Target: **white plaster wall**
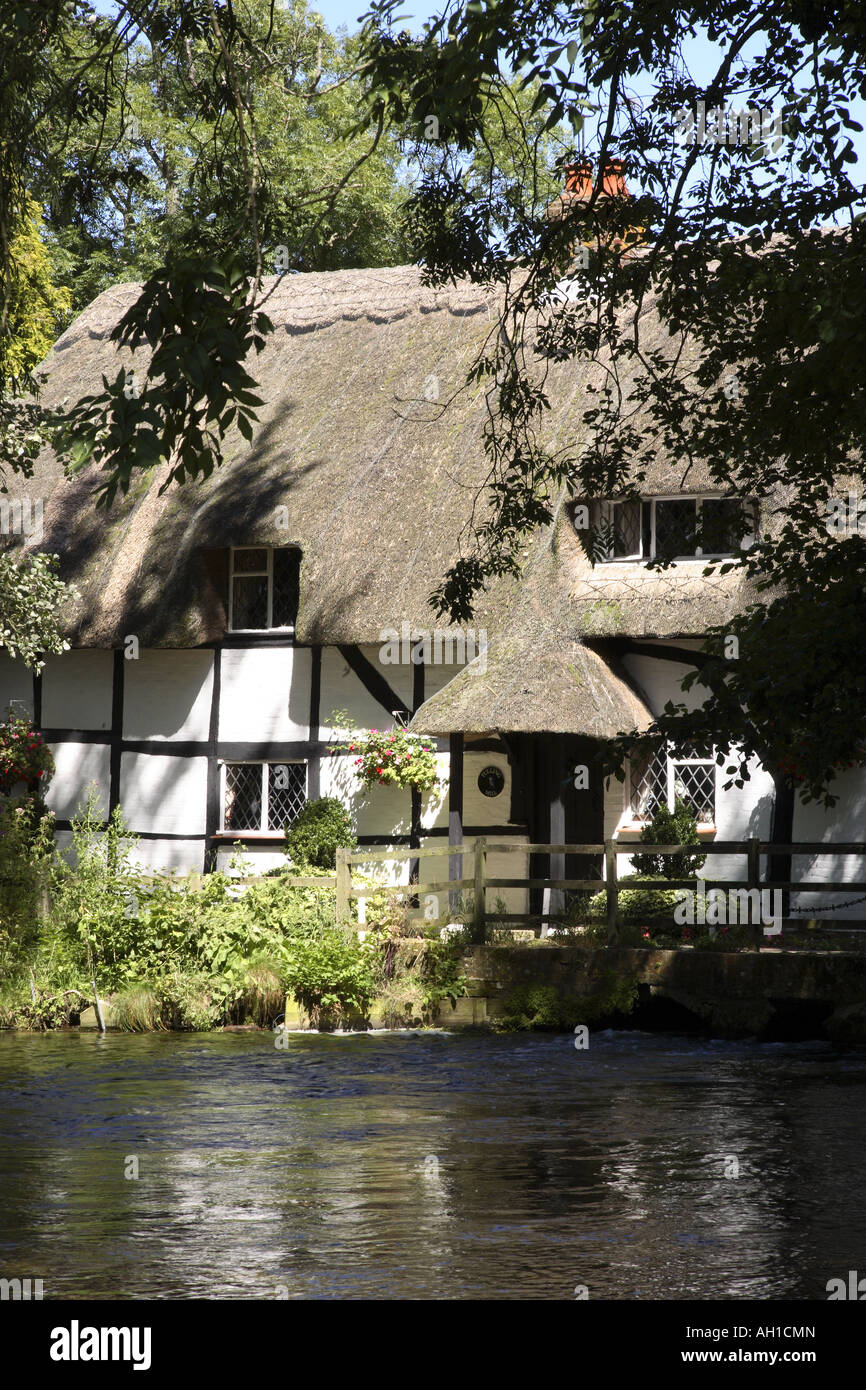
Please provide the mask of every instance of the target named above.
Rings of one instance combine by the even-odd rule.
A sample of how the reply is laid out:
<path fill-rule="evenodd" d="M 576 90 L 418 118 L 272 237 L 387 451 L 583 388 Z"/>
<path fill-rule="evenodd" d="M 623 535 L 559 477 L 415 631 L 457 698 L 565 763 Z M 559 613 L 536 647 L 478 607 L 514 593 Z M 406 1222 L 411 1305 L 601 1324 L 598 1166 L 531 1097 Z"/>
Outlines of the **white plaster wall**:
<path fill-rule="evenodd" d="M 348 807 L 354 817 L 357 834 L 385 837 L 389 834 L 409 834 L 411 829 L 411 790 L 380 786 L 365 789 L 358 781 L 355 772 L 353 752 L 327 755 L 322 758 L 320 786 L 322 796 L 336 796 Z M 423 794 L 421 808 L 421 827 L 428 830 L 439 825 L 447 826 L 447 796 L 448 754 L 440 752 L 436 758 L 440 785 Z"/>
<path fill-rule="evenodd" d="M 312 659 L 309 648 L 224 649 L 222 653 L 219 734 L 220 740 L 252 742 L 306 740 L 309 736 L 310 686 Z"/>
<path fill-rule="evenodd" d="M 435 827 L 448 827 L 448 798 L 449 754 L 445 751 L 436 753 L 437 774 L 439 781 L 437 787 L 423 794 L 421 809 L 421 825 L 423 829 L 429 830 Z"/>
<path fill-rule="evenodd" d="M 748 765 L 750 777 L 742 788 L 733 787 L 724 790 L 725 776 L 724 767 L 717 769 L 716 822 L 716 840 L 740 840 L 752 837 L 767 839 L 770 832 L 774 791 L 772 779 L 756 758 L 751 758 Z M 743 855 L 710 855 L 701 872 L 702 878 L 717 877 L 724 879 L 746 878 L 746 860 Z M 762 873 L 767 863 L 762 858 Z"/>
<path fill-rule="evenodd" d="M 46 803 L 59 819 L 71 819 L 82 809 L 87 798 L 89 785 L 96 782 L 100 808 L 103 816 L 107 815 L 110 784 L 110 748 L 105 744 L 62 743 L 50 745 L 55 763 L 56 771 L 46 793 Z"/>
<path fill-rule="evenodd" d="M 464 669 L 464 665 L 452 664 L 440 664 L 432 663 L 425 666 L 425 700 L 430 698 L 450 682 L 452 678 Z"/>
<path fill-rule="evenodd" d="M 124 703 L 123 734 L 126 739 L 139 739 L 200 741 L 208 739 L 212 692 L 213 652 L 209 650 L 142 650 L 138 658 L 124 661 Z"/>
<path fill-rule="evenodd" d="M 792 841 L 846 842 L 866 842 L 866 772 L 861 767 L 845 771 L 832 785 L 832 793 L 840 798 L 836 807 L 826 809 L 819 803 L 803 804 L 798 798 L 795 804 Z M 866 855 L 817 855 L 792 857 L 792 877 L 819 881 L 866 882 Z M 866 919 L 866 901 L 855 902 L 866 890 L 849 893 L 819 892 L 792 894 L 792 907 L 803 909 L 795 915 L 805 922 L 812 915 L 834 921 L 849 918 Z M 836 910 L 824 913 L 820 910 L 823 905 L 835 906 Z"/>
<path fill-rule="evenodd" d="M 205 833 L 207 780 L 207 759 L 153 754 L 124 753 L 121 758 L 120 781 L 120 801 L 126 823 L 132 831 L 158 831 L 188 835 Z"/>
<path fill-rule="evenodd" d="M 270 869 L 284 866 L 287 862 L 286 856 L 282 851 L 266 848 L 245 846 L 242 853 L 245 863 L 244 876 L 250 876 L 264 874 Z M 235 851 L 233 847 L 227 844 L 219 847 L 217 851 L 217 867 L 219 871 L 227 873 Z"/>
<path fill-rule="evenodd" d="M 156 839 L 139 841 L 131 855 L 131 859 L 145 871 L 155 873 L 175 871 L 181 874 L 195 872 L 202 873 L 204 861 L 204 842 L 200 840 L 178 840 Z"/>
<path fill-rule="evenodd" d="M 154 873 L 173 870 L 183 874 L 202 871 L 204 855 L 204 841 L 147 840 L 139 842 L 131 851 L 129 860 L 145 871 Z M 55 843 L 69 864 L 73 862 L 72 845 L 73 839 L 71 831 L 62 830 L 55 833 Z"/>
<path fill-rule="evenodd" d="M 33 675 L 21 661 L 12 659 L 4 652 L 0 652 L 0 719 L 5 719 L 11 702 L 15 702 L 19 713 L 24 712 L 32 719 L 33 715 Z"/>
<path fill-rule="evenodd" d="M 42 722 L 45 728 L 93 730 L 109 730 L 111 726 L 113 653 L 108 650 L 73 650 L 58 656 L 48 656 L 43 673 Z"/>
<path fill-rule="evenodd" d="M 323 648 L 320 707 L 320 736 L 326 740 L 342 737 L 346 730 L 336 728 L 331 721 L 332 713 L 346 709 L 359 728 L 392 729 L 394 722 L 392 716 L 365 688 L 360 680 L 336 648 Z M 379 647 L 366 646 L 361 648 L 362 653 L 379 671 L 406 707 L 412 709 L 413 671 L 413 665 L 379 663 Z"/>
<path fill-rule="evenodd" d="M 696 684 L 690 691 L 682 692 L 681 681 L 693 668 L 685 664 L 638 655 L 626 655 L 623 660 L 624 667 L 643 692 L 653 715 L 659 714 L 668 700 L 685 704 L 689 710 L 697 708 L 705 701 L 707 691 Z M 687 646 L 678 641 L 676 646 Z"/>

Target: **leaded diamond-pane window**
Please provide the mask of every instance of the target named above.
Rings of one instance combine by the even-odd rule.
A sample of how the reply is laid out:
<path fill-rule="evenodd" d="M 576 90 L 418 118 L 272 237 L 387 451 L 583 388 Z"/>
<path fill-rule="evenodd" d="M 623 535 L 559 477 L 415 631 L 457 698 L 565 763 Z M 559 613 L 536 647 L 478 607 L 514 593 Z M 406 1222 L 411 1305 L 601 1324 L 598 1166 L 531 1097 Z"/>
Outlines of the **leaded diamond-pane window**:
<path fill-rule="evenodd" d="M 267 548 L 246 548 L 236 548 L 234 552 L 234 567 L 235 573 L 248 573 L 261 574 L 267 572 L 268 554 Z"/>
<path fill-rule="evenodd" d="M 280 830 L 293 823 L 306 801 L 306 763 L 289 763 L 287 764 L 269 764 L 268 769 L 268 830 Z"/>
<path fill-rule="evenodd" d="M 660 806 L 667 804 L 667 751 L 663 748 L 654 754 L 652 758 L 641 762 L 633 761 L 631 767 L 631 809 L 636 818 L 649 821 L 653 818 Z"/>
<path fill-rule="evenodd" d="M 672 759 L 673 796 L 686 802 L 698 822 L 715 823 L 715 763 L 682 763 Z"/>
<path fill-rule="evenodd" d="M 597 504 L 608 547 L 607 560 L 650 559 L 678 560 L 734 554 L 742 546 L 748 548 L 754 541 L 756 514 L 753 504 L 736 498 L 679 497 L 615 501 Z"/>
<path fill-rule="evenodd" d="M 678 750 L 662 747 L 649 759 L 642 762 L 632 761 L 630 772 L 630 808 L 635 819 L 649 822 L 663 805 L 673 811 L 677 799 L 685 801 L 699 823 L 715 824 L 716 763 L 711 756 L 704 756 L 701 751 L 682 747 Z"/>
<path fill-rule="evenodd" d="M 223 829 L 229 831 L 258 833 L 280 830 L 293 823 L 306 801 L 306 763 L 225 763 L 223 787 Z"/>
<path fill-rule="evenodd" d="M 261 830 L 262 826 L 263 793 L 261 764 L 228 764 L 225 769 L 224 828 L 228 830 L 247 831 Z"/>
<path fill-rule="evenodd" d="M 273 548 L 257 547 L 234 547 L 231 552 L 229 613 L 229 628 L 234 631 L 281 629 L 292 629 L 296 624 L 299 594 L 300 550 L 296 547 Z"/>
<path fill-rule="evenodd" d="M 700 512 L 699 538 L 702 555 L 725 555 L 734 553 L 750 531 L 749 518 L 741 500 L 734 498 L 703 499 Z"/>
<path fill-rule="evenodd" d="M 299 598 L 300 550 L 294 547 L 273 550 L 273 606 L 272 619 L 274 627 L 294 627 L 297 619 Z"/>
<path fill-rule="evenodd" d="M 266 629 L 268 625 L 268 581 L 266 577 L 239 576 L 233 580 L 233 628 L 242 630 L 251 629 Z"/>
<path fill-rule="evenodd" d="M 641 504 L 639 500 L 630 500 L 620 503 L 614 504 L 612 508 L 613 542 L 613 558 L 639 557 L 641 552 Z"/>
<path fill-rule="evenodd" d="M 654 505 L 655 519 L 655 555 L 660 558 L 690 557 L 696 555 L 696 503 L 694 499 L 678 499 L 674 500 L 656 500 Z"/>

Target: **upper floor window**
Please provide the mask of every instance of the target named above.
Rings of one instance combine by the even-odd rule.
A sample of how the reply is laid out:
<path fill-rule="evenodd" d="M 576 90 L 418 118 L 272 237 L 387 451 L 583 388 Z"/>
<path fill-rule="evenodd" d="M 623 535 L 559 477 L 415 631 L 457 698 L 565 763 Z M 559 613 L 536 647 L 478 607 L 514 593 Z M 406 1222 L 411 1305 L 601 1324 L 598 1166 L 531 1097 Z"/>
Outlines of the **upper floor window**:
<path fill-rule="evenodd" d="M 595 506 L 596 524 L 602 529 L 607 551 L 601 558 L 608 561 L 667 559 L 717 558 L 734 554 L 742 545 L 747 546 L 754 540 L 754 509 L 742 499 L 676 495 L 678 496 L 605 502 Z"/>
<path fill-rule="evenodd" d="M 299 603 L 300 550 L 296 547 L 277 548 L 269 547 L 232 547 L 230 560 L 229 631 L 295 629 Z"/>

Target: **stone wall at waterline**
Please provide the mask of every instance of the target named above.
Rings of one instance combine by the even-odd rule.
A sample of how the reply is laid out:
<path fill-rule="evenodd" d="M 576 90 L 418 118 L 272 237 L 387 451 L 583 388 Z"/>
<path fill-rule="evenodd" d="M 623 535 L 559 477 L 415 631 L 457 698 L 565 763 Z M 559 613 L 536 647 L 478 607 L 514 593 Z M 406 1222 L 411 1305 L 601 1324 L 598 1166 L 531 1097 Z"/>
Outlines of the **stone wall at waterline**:
<path fill-rule="evenodd" d="M 470 992 L 453 1011 L 447 1003 L 440 1012 L 440 1027 L 493 1026 L 508 1013 L 507 998 L 520 986 L 548 987 L 567 997 L 585 998 L 589 1005 L 598 995 L 599 983 L 613 973 L 638 985 L 638 1003 L 626 1027 L 691 1028 L 719 1038 L 823 1038 L 842 1043 L 866 1042 L 866 954 L 842 952 L 734 952 L 566 946 L 540 940 L 519 945 L 490 945 L 473 947 L 464 962 Z"/>

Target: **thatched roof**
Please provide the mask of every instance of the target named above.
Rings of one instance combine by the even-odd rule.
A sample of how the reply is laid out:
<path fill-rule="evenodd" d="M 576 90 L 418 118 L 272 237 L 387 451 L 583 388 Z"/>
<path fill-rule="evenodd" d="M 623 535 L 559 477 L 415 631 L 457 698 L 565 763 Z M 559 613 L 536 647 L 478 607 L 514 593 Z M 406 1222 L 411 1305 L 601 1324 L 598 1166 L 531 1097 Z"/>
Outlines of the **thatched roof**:
<path fill-rule="evenodd" d="M 465 283 L 437 291 L 424 286 L 417 267 L 290 275 L 274 281 L 267 309 L 277 329 L 251 368 L 266 403 L 252 447 L 236 437 L 226 465 L 207 481 L 158 492 L 165 470 L 134 480 L 134 491 L 107 514 L 94 508 L 93 491 L 100 476 L 90 471 L 66 482 L 53 456 L 43 456 L 31 481 L 14 480 L 20 494 L 45 498 L 43 550 L 60 553 L 62 573 L 81 588 L 83 599 L 68 621 L 75 646 L 117 646 L 131 632 L 145 645 L 185 647 L 219 639 L 226 628 L 225 585 L 218 554 L 227 544 L 298 544 L 303 552 L 298 638 L 302 641 L 376 643 L 382 630 L 406 620 L 424 628 L 437 625 L 427 597 L 459 554 L 473 503 L 482 491 L 490 466 L 480 443 L 486 408 L 480 388 L 467 390 L 465 372 L 497 320 L 491 292 Z M 475 624 L 504 632 L 518 592 L 544 615 L 552 654 L 561 644 L 608 633 L 660 636 L 699 634 L 708 622 L 721 621 L 744 602 L 743 582 L 734 575 L 706 581 L 697 564 L 655 577 L 638 566 L 589 567 L 563 511 L 553 526 L 533 537 L 526 553 L 524 581 L 495 583 L 479 603 Z M 47 361 L 46 401 L 76 400 L 132 359 L 108 342 L 108 333 L 139 291 L 135 285 L 120 285 L 104 293 L 66 330 Z M 580 447 L 589 364 L 572 361 L 552 368 L 550 441 Z M 659 455 L 650 491 L 677 490 L 682 470 L 679 461 Z M 288 508 L 289 529 L 277 528 L 280 507 Z M 690 490 L 703 482 L 691 469 Z"/>
<path fill-rule="evenodd" d="M 436 736 L 453 732 L 498 730 L 517 732 L 581 733 L 601 740 L 634 730 L 646 731 L 653 716 L 624 680 L 613 672 L 596 652 L 580 642 L 548 643 L 538 651 L 527 650 L 518 639 L 504 635 L 489 645 L 485 671 L 479 656 L 420 707 L 409 727 Z"/>

